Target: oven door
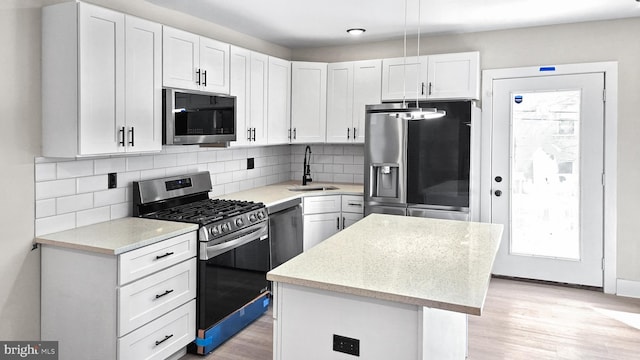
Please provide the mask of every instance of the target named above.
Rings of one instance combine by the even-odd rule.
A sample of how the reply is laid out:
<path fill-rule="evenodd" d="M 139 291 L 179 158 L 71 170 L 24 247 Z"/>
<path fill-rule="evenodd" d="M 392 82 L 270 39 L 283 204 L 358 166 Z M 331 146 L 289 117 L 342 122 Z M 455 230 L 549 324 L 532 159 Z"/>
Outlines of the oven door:
<path fill-rule="evenodd" d="M 247 304 L 269 289 L 269 283 L 266 279 L 266 274 L 269 270 L 269 254 L 268 225 L 266 221 L 243 230 L 241 234 L 234 233 L 229 235 L 225 242 L 207 246 L 205 242 L 201 243 L 201 252 L 198 264 L 198 276 L 197 321 L 199 330 L 205 330 Z"/>

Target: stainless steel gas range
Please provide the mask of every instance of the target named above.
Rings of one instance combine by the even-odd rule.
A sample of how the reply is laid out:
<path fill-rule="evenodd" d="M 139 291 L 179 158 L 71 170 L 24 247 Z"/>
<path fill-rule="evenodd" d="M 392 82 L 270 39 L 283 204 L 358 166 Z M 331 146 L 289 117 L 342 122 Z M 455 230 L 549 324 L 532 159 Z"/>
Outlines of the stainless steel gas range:
<path fill-rule="evenodd" d="M 199 225 L 198 236 L 198 271 L 196 308 L 197 338 L 189 348 L 192 353 L 207 354 L 262 314 L 269 304 L 269 282 L 265 279 L 270 267 L 270 248 L 268 238 L 268 217 L 264 204 L 244 201 L 209 199 L 209 193 L 212 189 L 209 171 L 185 175 L 134 182 L 133 187 L 133 215 L 147 218 L 194 223 Z"/>

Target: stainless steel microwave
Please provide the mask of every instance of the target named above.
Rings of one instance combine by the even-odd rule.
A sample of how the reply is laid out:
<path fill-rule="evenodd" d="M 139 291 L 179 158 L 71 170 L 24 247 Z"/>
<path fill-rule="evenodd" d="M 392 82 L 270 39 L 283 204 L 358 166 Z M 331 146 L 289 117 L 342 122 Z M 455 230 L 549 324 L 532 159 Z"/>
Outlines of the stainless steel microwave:
<path fill-rule="evenodd" d="M 199 144 L 218 144 L 236 140 L 236 98 L 232 96 L 222 95 L 203 92 L 177 89 L 163 89 L 163 143 L 180 145 Z"/>

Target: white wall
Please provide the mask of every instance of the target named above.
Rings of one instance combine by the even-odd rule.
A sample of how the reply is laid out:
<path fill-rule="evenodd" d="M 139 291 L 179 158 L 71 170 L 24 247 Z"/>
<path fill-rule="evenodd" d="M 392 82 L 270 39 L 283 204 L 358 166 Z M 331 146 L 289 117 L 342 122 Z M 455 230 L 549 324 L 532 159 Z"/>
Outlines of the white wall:
<path fill-rule="evenodd" d="M 479 50 L 481 55 L 481 69 L 488 69 L 603 61 L 619 61 L 618 154 L 618 220 L 617 229 L 618 233 L 617 274 L 618 278 L 640 282 L 640 220 L 640 212 L 637 203 L 640 198 L 640 140 L 640 127 L 638 123 L 640 116 L 640 44 L 636 36 L 640 33 L 640 18 L 554 26 L 431 37 L 423 37 L 421 41 L 421 54 L 430 54 Z M 402 41 L 398 40 L 347 47 L 331 47 L 311 49 L 295 49 L 291 59 L 299 61 L 343 61 L 402 56 Z M 409 54 L 415 54 L 416 41 L 409 41 Z"/>

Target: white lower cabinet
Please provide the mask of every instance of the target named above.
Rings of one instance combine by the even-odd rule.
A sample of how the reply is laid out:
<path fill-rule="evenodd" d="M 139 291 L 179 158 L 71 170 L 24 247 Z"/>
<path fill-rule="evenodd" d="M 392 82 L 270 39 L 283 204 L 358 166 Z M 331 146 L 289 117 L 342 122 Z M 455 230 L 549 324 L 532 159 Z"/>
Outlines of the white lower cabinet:
<path fill-rule="evenodd" d="M 363 197 L 358 195 L 325 195 L 323 196 L 305 196 L 303 200 L 303 252 L 325 240 L 343 229 L 363 218 Z"/>
<path fill-rule="evenodd" d="M 59 341 L 59 358 L 72 360 L 101 359 L 165 359 L 182 349 L 195 339 L 196 257 L 197 233 L 193 231 L 118 255 L 106 254 L 50 245 L 42 245 L 41 265 L 41 340 Z"/>

